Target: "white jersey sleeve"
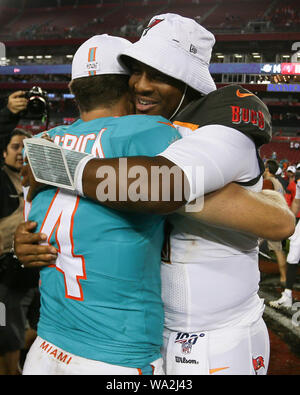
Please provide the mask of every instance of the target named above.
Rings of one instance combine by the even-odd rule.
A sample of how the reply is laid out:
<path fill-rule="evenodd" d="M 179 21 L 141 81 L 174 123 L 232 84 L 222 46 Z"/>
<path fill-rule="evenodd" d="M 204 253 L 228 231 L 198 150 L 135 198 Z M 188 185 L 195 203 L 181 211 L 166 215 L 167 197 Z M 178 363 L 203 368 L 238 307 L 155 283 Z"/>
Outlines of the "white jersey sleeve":
<path fill-rule="evenodd" d="M 241 182 L 245 182 L 257 176 L 260 171 L 258 161 L 253 159 L 256 155 L 256 148 L 252 140 L 240 132 L 230 127 L 219 125 L 210 125 L 199 128 L 187 135 L 185 127 L 181 132 L 181 126 L 177 127 L 183 138 L 175 142 L 159 155 L 166 158 L 181 168 L 185 173 L 188 180 L 190 192 L 188 202 L 200 197 L 207 193 L 217 190 L 229 183 L 234 181 Z"/>

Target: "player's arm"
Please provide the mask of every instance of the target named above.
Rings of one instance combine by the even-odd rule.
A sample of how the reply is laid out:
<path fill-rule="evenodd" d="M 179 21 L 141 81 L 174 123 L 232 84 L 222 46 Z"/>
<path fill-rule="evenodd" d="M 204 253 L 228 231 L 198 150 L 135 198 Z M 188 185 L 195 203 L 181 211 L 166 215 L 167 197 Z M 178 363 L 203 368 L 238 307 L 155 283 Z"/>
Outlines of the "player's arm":
<path fill-rule="evenodd" d="M 117 159 L 93 159 L 82 165 L 79 163 L 78 168 L 84 167 L 76 173 L 80 175 L 75 182 L 77 190 L 82 190 L 83 195 L 93 199 L 108 207 L 118 209 L 128 209 L 136 211 L 151 212 L 158 214 L 168 214 L 181 207 L 187 202 L 200 198 L 206 194 L 219 189 L 233 181 L 249 181 L 249 175 L 248 166 L 253 167 L 253 161 L 256 161 L 256 150 L 251 140 L 235 130 L 218 125 L 204 127 L 192 135 L 176 141 L 165 150 L 157 156 L 153 157 L 140 156 L 128 158 L 125 164 Z M 101 178 L 101 168 L 104 164 L 113 169 L 113 173 L 116 174 L 116 186 L 117 196 L 114 203 L 110 199 L 102 200 L 101 187 L 97 186 L 105 182 L 105 178 Z M 131 201 L 130 190 L 137 180 L 131 178 L 134 173 L 134 168 L 143 169 L 147 176 L 139 179 L 142 184 L 140 189 L 144 191 L 144 195 L 137 201 Z M 164 177 L 154 177 L 155 169 L 160 169 Z M 155 200 L 153 196 L 160 196 Z M 173 173 L 177 176 L 169 176 Z"/>
<path fill-rule="evenodd" d="M 250 233 L 256 236 L 269 239 L 280 240 L 288 237 L 294 232 L 295 222 L 295 218 L 288 208 L 286 203 L 282 196 L 274 191 L 251 192 L 233 183 L 217 191 L 209 194 L 205 196 L 203 209 L 199 212 L 189 212 L 184 208 L 180 209 L 180 213 L 198 221 L 210 223 L 216 225 Z M 15 252 L 22 264 L 28 267 L 51 265 L 56 258 L 56 249 L 48 245 L 41 246 L 38 243 L 45 240 L 46 236 L 40 233 L 32 233 L 37 225 L 32 222 L 27 222 L 18 226 L 15 235 Z"/>
<path fill-rule="evenodd" d="M 214 153 L 214 157 L 209 157 L 204 149 L 202 149 L 197 137 L 183 139 L 176 142 L 169 147 L 173 150 L 174 156 L 176 150 L 176 159 L 184 156 L 186 161 L 193 167 L 193 162 L 188 162 L 194 146 L 200 147 L 196 152 L 195 159 L 205 170 L 205 174 L 199 172 L 200 176 L 196 175 L 196 183 L 193 177 L 193 172 L 189 170 L 189 181 L 185 182 L 185 172 L 173 162 L 164 156 L 148 157 L 130 157 L 122 161 L 118 158 L 108 159 L 97 159 L 93 158 L 83 164 L 79 163 L 76 170 L 78 176 L 75 180 L 76 189 L 82 194 L 108 207 L 120 210 L 128 210 L 146 212 L 152 212 L 156 214 L 170 213 L 181 207 L 190 200 L 189 185 L 195 187 L 194 197 L 201 196 L 221 188 L 232 181 L 241 172 L 238 168 L 237 163 L 247 168 L 247 164 L 243 165 L 249 149 L 248 139 L 238 134 L 236 137 L 239 143 L 234 156 L 229 149 L 224 150 L 224 145 L 218 148 L 220 152 Z M 170 175 L 172 168 L 178 171 L 176 177 L 170 177 L 170 182 L 166 182 L 162 177 L 152 177 L 154 168 L 164 169 L 166 176 Z M 129 192 L 138 186 L 140 191 L 138 200 L 132 200 Z M 133 177 L 137 169 L 143 169 L 146 177 Z M 207 146 L 209 142 L 211 149 L 216 150 L 213 137 L 205 140 Z M 114 192 L 111 200 L 105 190 L 104 186 L 110 186 Z M 110 181 L 104 170 L 110 169 L 114 176 Z M 221 165 L 224 161 L 229 163 L 226 167 Z M 275 239 L 278 237 L 275 233 L 270 239 Z M 208 137 L 215 131 L 209 130 Z M 231 131 L 225 130 L 225 137 Z M 153 195 L 158 196 L 155 201 Z M 274 222 L 271 222 L 271 230 Z M 290 222 L 286 226 L 289 228 Z M 165 195 L 169 198 L 164 199 Z M 203 178 L 203 184 L 200 183 Z"/>
<path fill-rule="evenodd" d="M 183 171 L 172 162 L 162 156 L 148 157 L 138 156 L 140 157 L 129 157 L 124 161 L 117 158 L 109 159 L 92 159 L 86 164 L 82 173 L 82 179 L 77 181 L 79 184 L 77 190 L 82 190 L 83 195 L 92 199 L 112 209 L 160 214 L 167 214 L 175 211 L 186 203 L 184 188 L 185 182 L 185 176 Z M 115 194 L 113 199 L 110 199 L 107 192 L 104 188 L 107 183 Z M 110 181 L 105 169 L 110 169 L 110 174 L 114 174 Z M 134 196 L 138 190 L 139 200 L 136 200 Z"/>
<path fill-rule="evenodd" d="M 175 211 L 186 203 L 185 193 L 182 186 L 186 183 L 184 172 L 182 170 L 167 159 L 162 157 L 142 157 L 137 157 L 102 159 L 91 159 L 84 167 L 84 169 L 77 169 L 81 176 L 75 179 L 77 193 L 91 199 L 104 206 L 121 211 L 128 211 L 159 214 L 168 214 Z M 21 173 L 23 177 L 22 186 L 29 186 L 29 191 L 26 199 L 30 202 L 34 197 L 45 185 L 36 181 L 28 164 L 22 168 Z M 157 169 L 161 169 L 162 175 L 157 177 Z M 172 172 L 176 173 L 176 177 L 169 176 Z M 136 195 L 140 197 L 136 201 Z"/>
<path fill-rule="evenodd" d="M 204 196 L 203 210 L 196 212 L 190 212 L 185 208 L 181 208 L 178 213 L 198 221 L 213 224 L 217 226 L 228 228 L 248 233 L 265 239 L 274 240 L 281 240 L 286 238 L 293 234 L 295 226 L 295 218 L 289 209 L 285 200 L 279 193 L 269 190 L 264 190 L 260 192 L 252 192 L 234 183 L 232 183 L 217 191 Z"/>

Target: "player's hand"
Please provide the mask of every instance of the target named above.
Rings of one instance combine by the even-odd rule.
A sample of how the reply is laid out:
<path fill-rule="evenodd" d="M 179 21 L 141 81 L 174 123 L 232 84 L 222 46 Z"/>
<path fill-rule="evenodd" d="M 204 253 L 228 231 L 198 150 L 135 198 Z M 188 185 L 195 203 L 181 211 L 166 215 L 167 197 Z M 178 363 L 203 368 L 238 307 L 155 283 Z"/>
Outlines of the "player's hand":
<path fill-rule="evenodd" d="M 46 133 L 48 132 L 44 132 L 42 136 L 40 137 L 47 140 L 51 142 L 54 142 L 53 138 L 52 140 L 51 137 Z"/>
<path fill-rule="evenodd" d="M 12 113 L 17 114 L 27 108 L 28 101 L 29 100 L 24 97 L 25 92 L 20 90 L 13 93 L 8 97 L 8 100 L 7 107 Z"/>
<path fill-rule="evenodd" d="M 20 224 L 17 228 L 14 237 L 14 252 L 18 259 L 26 268 L 41 267 L 47 266 L 51 264 L 55 264 L 57 256 L 57 251 L 55 247 L 48 245 L 40 245 L 39 243 L 47 241 L 47 236 L 42 233 L 33 233 L 36 228 L 37 224 L 31 221 L 28 221 Z"/>

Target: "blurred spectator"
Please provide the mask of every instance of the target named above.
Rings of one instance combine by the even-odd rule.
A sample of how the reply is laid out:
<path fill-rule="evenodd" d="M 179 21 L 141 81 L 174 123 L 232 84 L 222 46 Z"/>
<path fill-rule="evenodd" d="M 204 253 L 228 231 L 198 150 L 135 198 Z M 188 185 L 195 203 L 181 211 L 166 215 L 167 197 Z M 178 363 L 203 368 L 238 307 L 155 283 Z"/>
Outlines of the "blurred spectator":
<path fill-rule="evenodd" d="M 0 165 L 2 162 L 2 153 L 5 147 L 7 146 L 11 131 L 16 127 L 20 119 L 21 112 L 25 110 L 27 106 L 28 100 L 24 97 L 25 91 L 17 91 L 8 96 L 8 98 L 6 107 L 0 110 Z"/>
<path fill-rule="evenodd" d="M 273 307 L 278 308 L 284 307 L 288 308 L 292 308 L 293 304 L 293 294 L 294 285 L 296 281 L 298 269 L 298 264 L 300 260 L 300 223 L 298 219 L 294 234 L 288 239 L 290 240 L 289 251 L 287 258 L 286 284 L 284 290 L 281 295 L 281 297 L 277 300 L 270 301 L 270 305 Z M 296 190 L 296 194 L 290 208 L 292 212 L 296 215 L 300 212 L 300 175 L 298 171 L 295 174 L 297 183 Z"/>
<path fill-rule="evenodd" d="M 295 183 L 296 167 L 294 166 L 288 166 L 286 171 L 286 175 L 288 179 L 288 185 L 286 189 L 286 192 L 285 197 L 289 207 L 291 206 L 293 200 L 294 200 L 296 192 L 296 181 Z"/>
<path fill-rule="evenodd" d="M 278 168 L 275 174 L 276 179 L 281 183 L 284 191 L 284 193 L 286 193 L 286 189 L 288 185 L 288 181 L 284 178 L 283 177 L 283 172 L 281 167 L 279 165 Z"/>
<path fill-rule="evenodd" d="M 278 6 L 272 14 L 271 19 L 274 24 L 278 26 L 282 26 L 289 27 L 293 25 L 296 25 L 300 23 L 300 14 L 298 10 L 296 9 L 292 3 L 290 4 L 284 2 L 284 4 L 280 6 Z"/>
<path fill-rule="evenodd" d="M 31 327 L 35 326 L 38 318 L 39 304 L 38 281 L 38 271 L 35 269 L 31 270 L 21 268 L 20 264 L 11 251 L 12 242 L 14 233 L 19 223 L 23 221 L 23 211 L 24 205 L 23 194 L 20 176 L 20 172 L 23 162 L 22 150 L 23 150 L 23 140 L 27 137 L 31 137 L 31 134 L 21 129 L 15 129 L 11 134 L 8 144 L 3 152 L 4 160 L 4 164 L 0 171 L 0 186 L 1 190 L 0 201 L 0 302 L 5 305 L 6 313 L 6 326 L 0 326 L 0 374 L 11 375 L 18 374 L 18 365 L 21 351 L 25 345 L 25 337 L 28 313 L 31 312 Z M 33 303 L 35 307 L 32 309 Z"/>
<path fill-rule="evenodd" d="M 263 189 L 269 189 L 274 190 L 278 192 L 284 197 L 285 193 L 283 186 L 276 177 L 277 172 L 279 167 L 276 160 L 271 159 L 266 161 L 265 166 L 265 171 L 263 175 L 264 180 L 263 185 Z M 267 244 L 269 250 L 274 251 L 278 265 L 280 276 L 280 282 L 283 287 L 285 286 L 286 278 L 286 256 L 283 250 L 281 241 L 268 241 Z"/>

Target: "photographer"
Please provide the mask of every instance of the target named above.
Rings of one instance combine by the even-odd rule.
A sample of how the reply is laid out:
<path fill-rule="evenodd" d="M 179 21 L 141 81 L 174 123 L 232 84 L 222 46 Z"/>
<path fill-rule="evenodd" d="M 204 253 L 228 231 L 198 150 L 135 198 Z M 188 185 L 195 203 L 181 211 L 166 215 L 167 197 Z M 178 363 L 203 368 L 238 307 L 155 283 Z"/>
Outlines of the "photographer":
<path fill-rule="evenodd" d="M 25 96 L 25 92 L 20 90 L 10 94 L 7 100 L 7 104 L 4 108 L 0 110 L 0 150 L 1 154 L 0 163 L 2 160 L 2 153 L 5 147 L 7 146 L 11 131 L 16 127 L 21 117 L 21 113 L 27 108 L 28 100 Z"/>
<path fill-rule="evenodd" d="M 24 204 L 20 174 L 23 161 L 22 151 L 24 147 L 23 142 L 25 138 L 31 137 L 31 134 L 21 129 L 15 129 L 10 135 L 8 143 L 3 152 L 4 164 L 0 171 L 0 186 L 1 190 L 0 199 L 0 302 L 5 304 L 6 310 L 6 326 L 0 326 L 0 374 L 18 374 L 18 365 L 20 357 L 20 351 L 25 347 L 25 339 L 26 327 L 29 311 L 32 315 L 30 322 L 30 326 L 34 328 L 38 317 L 39 302 L 38 285 L 38 271 L 34 269 L 23 269 L 11 251 L 12 242 L 14 233 L 19 223 L 23 221 L 23 210 Z"/>

